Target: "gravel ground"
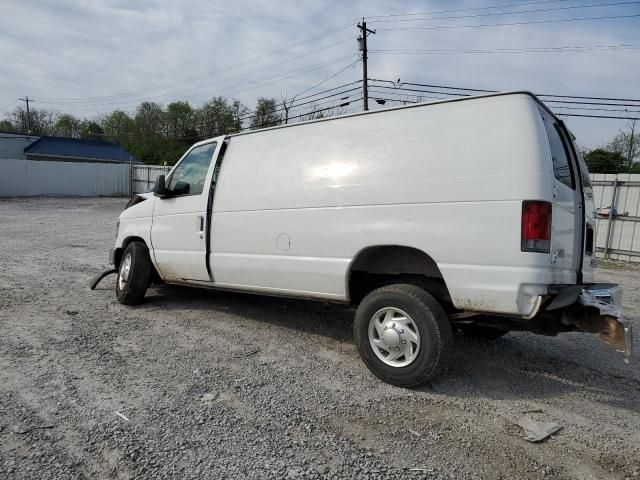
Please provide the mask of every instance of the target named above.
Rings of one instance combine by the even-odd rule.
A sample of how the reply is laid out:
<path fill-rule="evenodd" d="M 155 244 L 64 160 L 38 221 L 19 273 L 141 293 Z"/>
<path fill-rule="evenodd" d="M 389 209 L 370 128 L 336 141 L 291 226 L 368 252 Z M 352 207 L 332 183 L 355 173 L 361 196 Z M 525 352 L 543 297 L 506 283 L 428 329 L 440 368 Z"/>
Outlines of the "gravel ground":
<path fill-rule="evenodd" d="M 566 334 L 553 338 L 515 332 L 491 343 L 457 336 L 451 364 L 433 386 L 417 390 L 394 388 L 375 379 L 359 360 L 351 333 L 353 309 L 325 304 L 166 286 L 152 289 L 143 305 L 133 309 L 116 303 L 112 275 L 91 292 L 86 284 L 104 265 L 113 240 L 115 219 L 125 204 L 124 199 L 0 199 L 0 478 L 446 478 L 597 479 L 640 478 L 640 366 L 624 364 L 619 354 L 588 334 Z M 640 325 L 640 271 L 613 265 L 598 271 L 598 279 L 624 285 L 627 316 Z M 527 443 L 514 422 L 526 412 L 533 419 L 559 422 L 563 429 L 543 444 Z"/>

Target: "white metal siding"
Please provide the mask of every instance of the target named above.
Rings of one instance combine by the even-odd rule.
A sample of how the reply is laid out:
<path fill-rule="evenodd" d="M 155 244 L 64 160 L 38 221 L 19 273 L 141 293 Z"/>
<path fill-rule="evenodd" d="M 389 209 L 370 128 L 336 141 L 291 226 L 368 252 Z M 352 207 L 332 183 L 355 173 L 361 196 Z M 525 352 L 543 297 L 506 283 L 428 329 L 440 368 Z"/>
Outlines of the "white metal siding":
<path fill-rule="evenodd" d="M 2 159 L 0 163 L 0 196 L 29 196 L 48 195 L 71 196 L 127 196 L 129 191 L 129 164 L 39 161 L 16 159 Z"/>
<path fill-rule="evenodd" d="M 613 204 L 620 215 L 612 220 L 608 257 L 616 260 L 635 261 L 640 261 L 640 174 L 592 174 L 595 208 L 606 208 Z M 598 218 L 596 227 L 596 246 L 598 250 L 598 256 L 602 256 L 605 247 L 609 222 L 608 218 Z M 613 199 L 614 185 L 615 180 L 620 182 L 616 188 L 615 200 Z"/>
<path fill-rule="evenodd" d="M 156 179 L 159 175 L 167 175 L 170 170 L 170 167 L 155 165 L 139 165 L 134 164 L 132 173 L 133 177 L 133 193 L 143 193 L 150 192 L 154 187 Z"/>

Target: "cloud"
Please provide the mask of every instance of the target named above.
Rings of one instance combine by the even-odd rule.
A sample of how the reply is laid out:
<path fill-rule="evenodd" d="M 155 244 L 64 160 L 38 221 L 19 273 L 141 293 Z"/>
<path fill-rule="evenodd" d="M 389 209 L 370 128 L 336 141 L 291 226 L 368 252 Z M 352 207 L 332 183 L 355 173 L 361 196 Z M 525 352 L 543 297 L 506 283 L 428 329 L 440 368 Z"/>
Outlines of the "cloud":
<path fill-rule="evenodd" d="M 0 21 L 0 45 L 5 61 L 0 64 L 0 106 L 27 94 L 35 98 L 34 107 L 55 109 L 89 117 L 118 108 L 130 111 L 143 99 L 165 103 L 184 98 L 197 105 L 216 95 L 234 96 L 251 106 L 259 96 L 293 95 L 321 81 L 355 60 L 358 17 L 402 13 L 477 8 L 476 2 L 385 2 L 381 0 L 345 2 L 311 1 L 245 1 L 193 0 L 188 2 L 151 0 L 131 2 L 123 0 L 103 1 L 42 0 L 34 2 L 6 1 Z M 501 90 L 523 89 L 546 93 L 637 98 L 640 81 L 639 50 L 565 53 L 408 55 L 385 53 L 370 53 L 370 77 Z M 615 20 L 519 25 L 509 27 L 427 30 L 379 30 L 370 40 L 370 49 L 440 49 L 521 48 L 574 45 L 640 44 L 638 19 Z M 371 28 L 491 23 L 640 13 L 636 5 L 471 18 L 389 23 L 370 22 Z M 625 122 L 567 117 L 567 122 L 583 145 L 591 146 L 606 142 Z M 272 56 L 221 72 L 224 67 L 237 64 L 343 24 L 346 28 Z M 318 88 L 327 88 L 361 78 L 360 66 L 346 70 Z M 433 15 L 438 17 L 495 13 L 497 9 Z M 45 103 L 44 99 L 85 98 L 85 103 Z M 522 6 L 514 10 L 555 8 L 566 4 L 551 4 Z M 354 56 L 311 70 L 316 65 L 349 54 Z M 283 78 L 286 72 L 303 71 Z M 170 88 L 157 88 L 170 83 Z"/>

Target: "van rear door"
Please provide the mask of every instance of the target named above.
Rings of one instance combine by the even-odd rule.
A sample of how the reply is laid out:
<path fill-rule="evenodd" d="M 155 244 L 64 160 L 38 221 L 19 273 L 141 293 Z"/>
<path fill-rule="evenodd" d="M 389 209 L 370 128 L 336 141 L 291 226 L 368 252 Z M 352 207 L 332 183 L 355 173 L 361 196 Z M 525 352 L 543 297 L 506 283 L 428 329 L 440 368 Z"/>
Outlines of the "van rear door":
<path fill-rule="evenodd" d="M 595 208 L 592 185 L 590 177 L 586 163 L 572 136 L 572 140 L 573 152 L 577 160 L 577 164 L 580 172 L 579 179 L 581 183 L 584 209 L 584 222 L 582 268 L 582 282 L 588 283 L 594 281 L 593 274 L 595 250 L 595 227 L 596 223 L 595 214 Z"/>
<path fill-rule="evenodd" d="M 573 149 L 565 129 L 554 117 L 543 109 L 539 107 L 547 136 L 553 173 L 552 225 L 550 253 L 550 260 L 555 284 L 574 284 L 582 281 L 583 243 L 584 208 L 582 191 L 580 182 L 578 166 L 573 154 Z"/>

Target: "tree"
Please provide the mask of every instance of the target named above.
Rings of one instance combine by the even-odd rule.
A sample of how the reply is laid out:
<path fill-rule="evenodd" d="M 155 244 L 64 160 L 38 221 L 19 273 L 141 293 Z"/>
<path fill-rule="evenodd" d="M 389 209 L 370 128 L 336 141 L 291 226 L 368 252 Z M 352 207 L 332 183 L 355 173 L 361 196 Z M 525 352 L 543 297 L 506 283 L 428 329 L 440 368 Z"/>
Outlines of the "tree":
<path fill-rule="evenodd" d="M 105 139 L 106 140 L 123 144 L 128 145 L 131 140 L 130 136 L 133 135 L 135 124 L 132 118 L 124 111 L 117 110 L 104 117 L 101 121 L 101 126 L 104 131 Z"/>
<path fill-rule="evenodd" d="M 11 121 L 7 119 L 0 121 L 0 132 L 15 133 L 16 131 Z"/>
<path fill-rule="evenodd" d="M 613 152 L 602 148 L 598 148 L 589 152 L 584 155 L 584 159 L 588 167 L 590 173 L 618 173 L 625 170 L 625 160 L 619 152 Z"/>
<path fill-rule="evenodd" d="M 232 103 L 232 107 L 234 112 L 234 120 L 233 129 L 228 133 L 232 133 L 239 132 L 242 128 L 243 118 L 247 116 L 249 112 L 248 108 L 238 100 L 234 99 Z"/>
<path fill-rule="evenodd" d="M 288 124 L 289 117 L 289 113 L 293 106 L 296 97 L 288 98 L 286 93 L 281 96 L 280 105 L 284 111 L 284 115 L 281 121 L 285 124 Z"/>
<path fill-rule="evenodd" d="M 101 140 L 104 134 L 104 131 L 100 125 L 95 121 L 88 120 L 84 120 L 81 124 L 81 138 L 94 139 Z"/>
<path fill-rule="evenodd" d="M 162 137 L 163 135 L 165 119 L 165 113 L 159 104 L 152 102 L 142 102 L 137 108 L 134 120 L 137 133 L 141 139 L 146 140 Z"/>
<path fill-rule="evenodd" d="M 237 118 L 236 107 L 229 104 L 226 98 L 222 97 L 217 97 L 204 104 L 196 113 L 196 128 L 202 138 L 210 138 L 229 133 L 235 130 L 238 122 Z"/>
<path fill-rule="evenodd" d="M 628 131 L 620 130 L 607 146 L 607 149 L 611 151 L 620 153 L 625 160 L 625 166 L 630 169 L 633 165 L 633 164 L 640 161 L 640 132 L 637 132 L 636 125 L 636 120 L 631 120 L 628 125 Z"/>
<path fill-rule="evenodd" d="M 321 108 L 315 103 L 311 105 L 311 109 L 309 113 L 301 117 L 300 121 L 312 120 L 330 117 L 340 115 L 346 112 L 344 106 L 337 105 L 337 106 Z"/>
<path fill-rule="evenodd" d="M 257 101 L 256 107 L 251 122 L 251 128 L 255 129 L 275 126 L 281 123 L 282 119 L 277 110 L 277 102 L 274 98 L 269 99 L 261 97 Z"/>
<path fill-rule="evenodd" d="M 22 106 L 17 106 L 14 110 L 6 115 L 7 119 L 12 124 L 15 131 L 25 133 L 30 133 L 34 135 L 50 135 L 54 134 L 54 126 L 56 122 L 58 114 L 51 110 L 46 110 L 30 109 L 29 116 L 29 123 L 27 119 L 26 109 Z"/>
<path fill-rule="evenodd" d="M 165 119 L 165 132 L 166 138 L 176 140 L 183 140 L 189 130 L 193 130 L 194 124 L 194 111 L 188 102 L 184 101 L 176 101 L 167 105 Z"/>
<path fill-rule="evenodd" d="M 53 129 L 55 135 L 68 137 L 75 138 L 79 138 L 82 132 L 82 125 L 80 120 L 74 116 L 70 114 L 63 114 L 58 117 L 56 121 Z"/>

